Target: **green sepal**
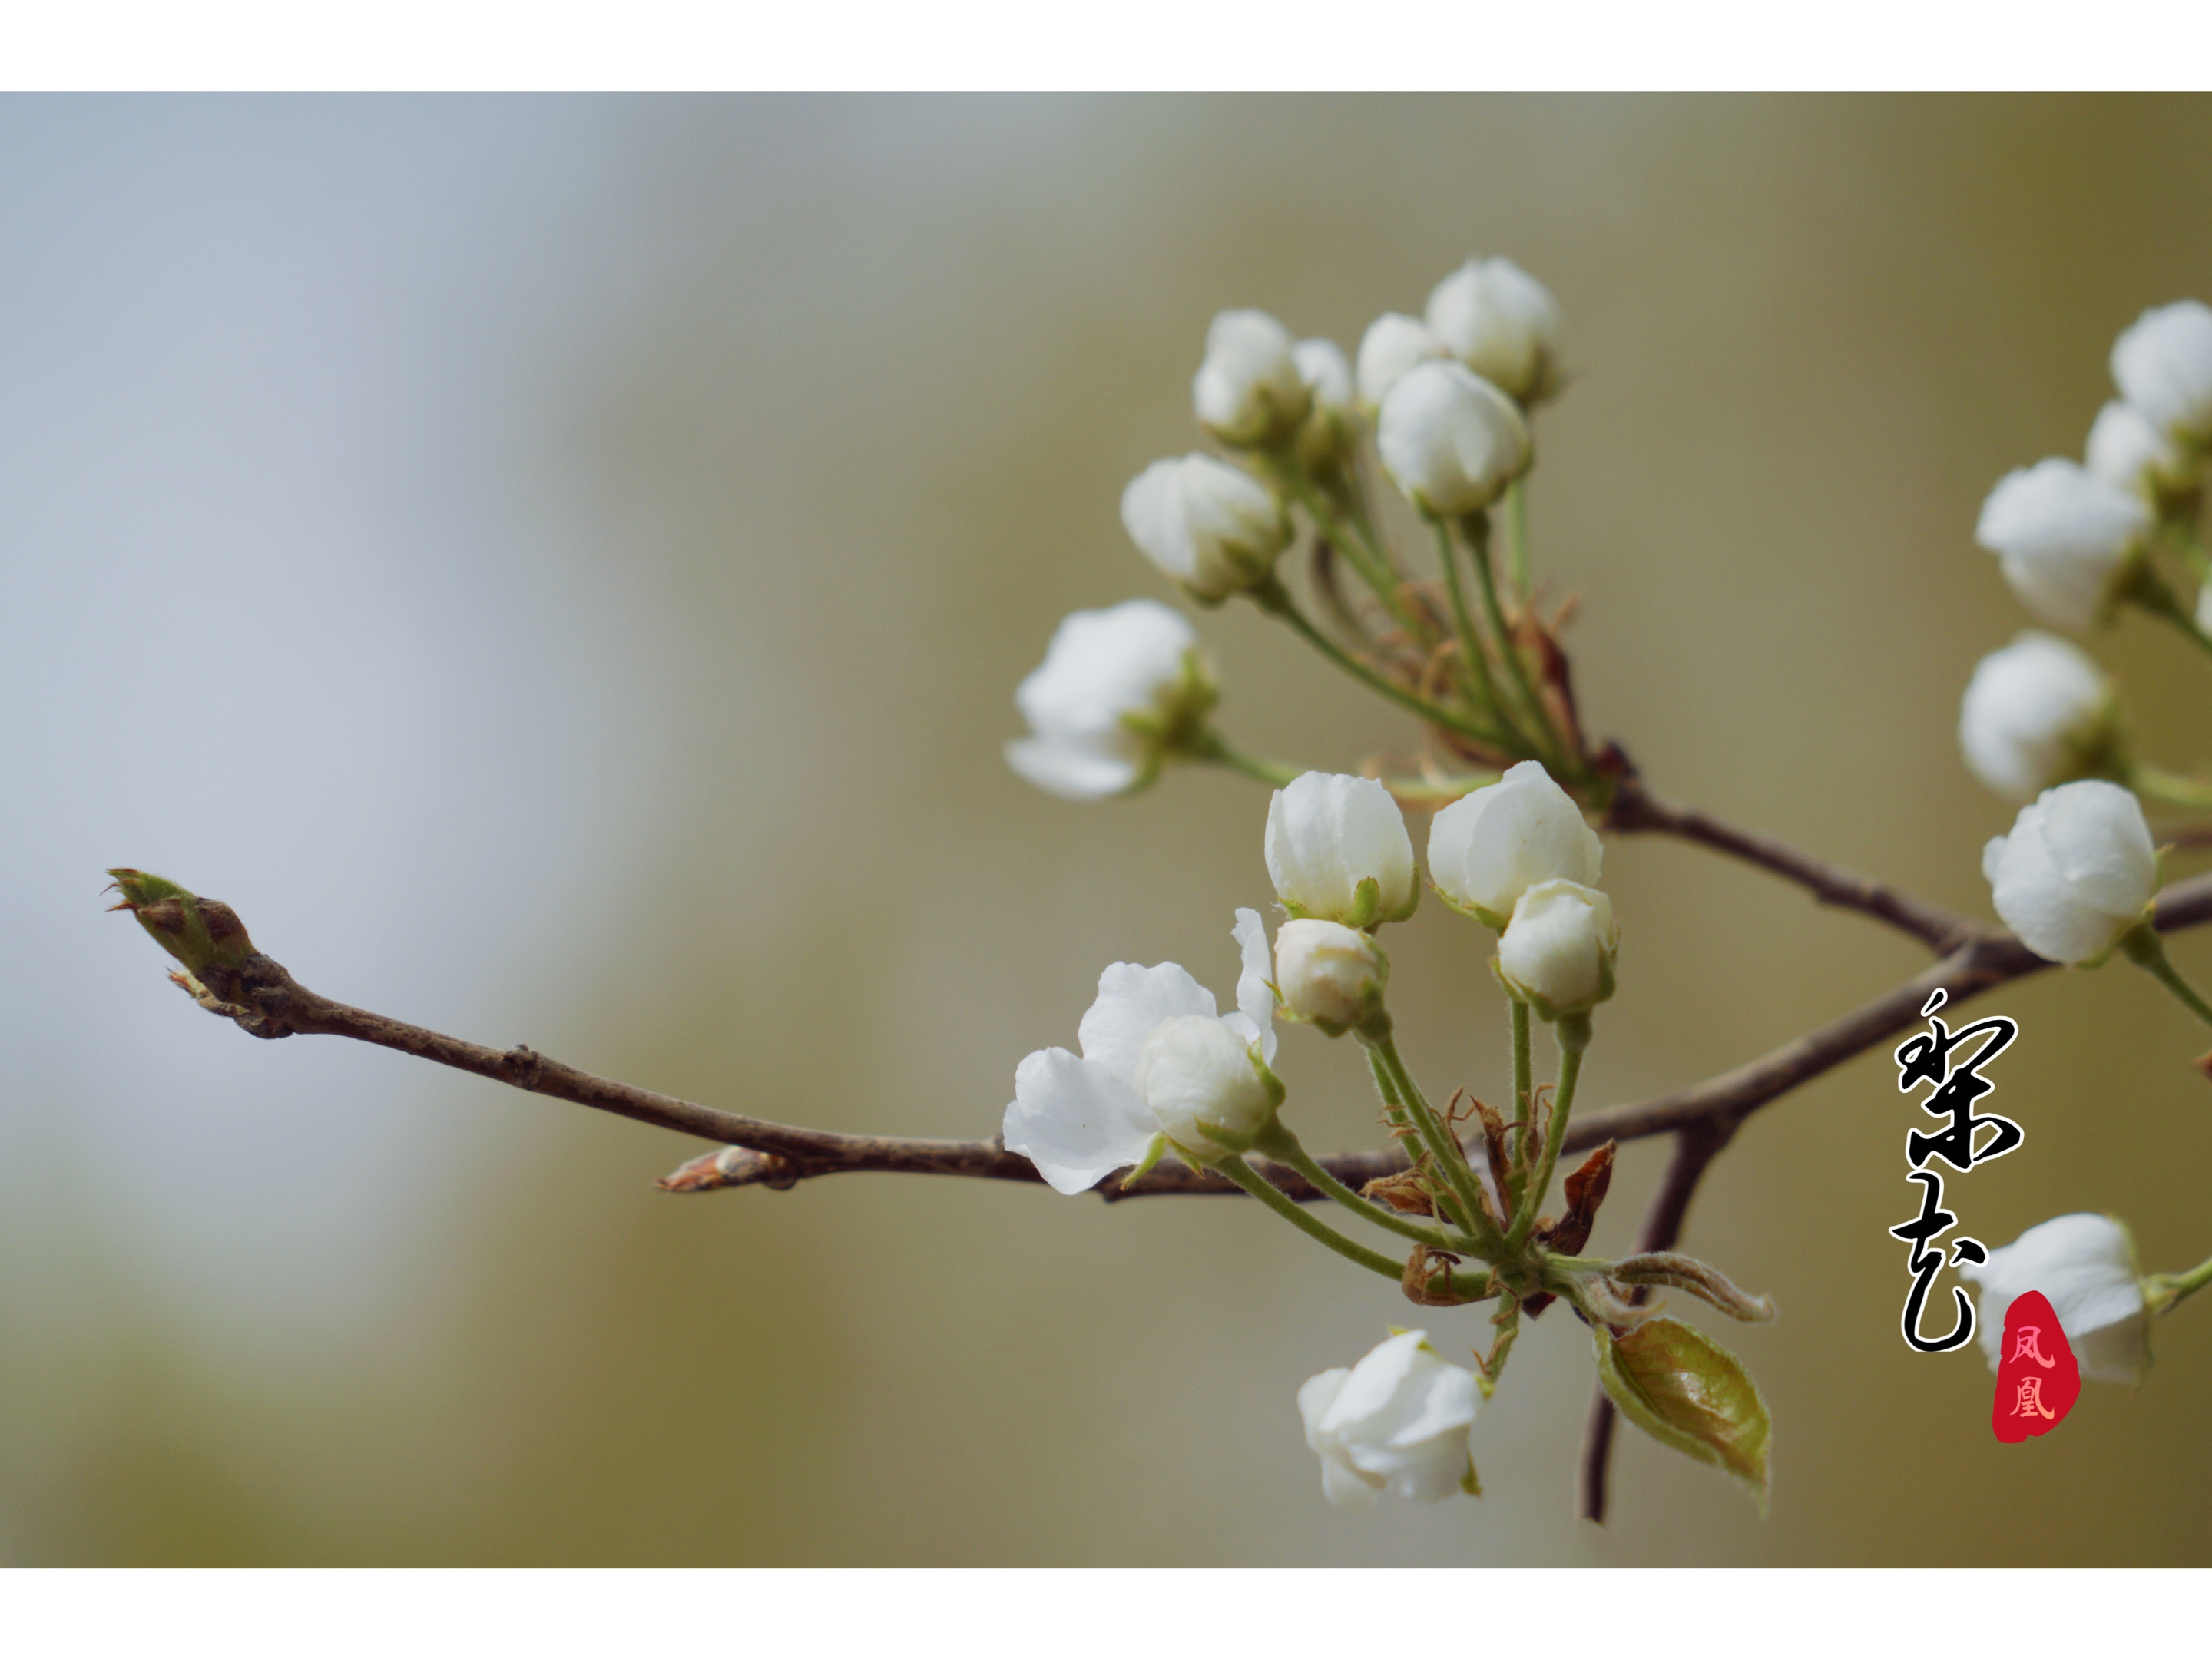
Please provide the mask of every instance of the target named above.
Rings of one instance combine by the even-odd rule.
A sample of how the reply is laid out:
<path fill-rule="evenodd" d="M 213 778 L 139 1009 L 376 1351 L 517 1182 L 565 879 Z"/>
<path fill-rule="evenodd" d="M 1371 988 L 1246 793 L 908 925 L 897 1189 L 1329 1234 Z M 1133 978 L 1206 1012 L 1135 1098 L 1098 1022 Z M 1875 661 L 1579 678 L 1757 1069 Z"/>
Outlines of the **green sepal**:
<path fill-rule="evenodd" d="M 1169 1142 L 1165 1134 L 1156 1134 L 1150 1142 L 1144 1155 L 1121 1184 L 1124 1191 L 1152 1170 L 1160 1161 L 1169 1149 Z"/>
<path fill-rule="evenodd" d="M 1470 1455 L 1466 1472 L 1460 1483 L 1460 1491 L 1471 1497 L 1480 1498 L 1482 1493 L 1475 1465 Z"/>
<path fill-rule="evenodd" d="M 1667 1317 L 1652 1317 L 1617 1339 L 1601 1325 L 1593 1326 L 1599 1377 L 1603 1389 L 1624 1416 L 1657 1441 L 1722 1471 L 1744 1486 L 1765 1516 L 1769 1492 L 1768 1457 L 1771 1428 L 1767 1407 L 1755 1382 L 1736 1358 L 1694 1328 Z"/>
<path fill-rule="evenodd" d="M 222 902 L 199 897 L 173 881 L 127 866 L 108 870 L 124 898 L 112 908 L 130 911 L 146 932 L 194 977 L 204 975 L 211 969 L 239 969 L 257 952 L 245 927 L 232 908 Z"/>

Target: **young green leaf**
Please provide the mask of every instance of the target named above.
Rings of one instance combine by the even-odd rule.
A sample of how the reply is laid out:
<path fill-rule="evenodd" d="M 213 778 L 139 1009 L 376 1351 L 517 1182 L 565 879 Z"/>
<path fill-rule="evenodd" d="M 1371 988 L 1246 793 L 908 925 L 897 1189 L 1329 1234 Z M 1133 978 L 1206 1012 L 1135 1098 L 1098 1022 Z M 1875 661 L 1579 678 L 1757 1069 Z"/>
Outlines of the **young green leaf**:
<path fill-rule="evenodd" d="M 1669 1318 L 1654 1317 L 1617 1340 L 1600 1327 L 1594 1330 L 1600 1382 L 1623 1415 L 1659 1442 L 1718 1468 L 1744 1486 L 1765 1515 L 1768 1493 L 1767 1457 L 1771 1433 L 1768 1411 L 1756 1384 L 1737 1358 L 1693 1328 Z"/>

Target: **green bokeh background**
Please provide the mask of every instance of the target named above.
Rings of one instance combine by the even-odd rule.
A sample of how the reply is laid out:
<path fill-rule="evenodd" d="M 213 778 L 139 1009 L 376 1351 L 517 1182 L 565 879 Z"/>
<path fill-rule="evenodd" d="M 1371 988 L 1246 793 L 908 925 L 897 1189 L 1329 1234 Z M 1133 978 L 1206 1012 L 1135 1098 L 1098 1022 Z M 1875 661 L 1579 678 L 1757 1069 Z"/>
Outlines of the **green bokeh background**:
<path fill-rule="evenodd" d="M 1119 530 L 1119 490 L 1152 458 L 1194 447 L 1186 390 L 1212 313 L 1254 305 L 1346 346 L 1473 252 L 1509 253 L 1560 299 L 1579 378 L 1540 423 L 1532 516 L 1540 570 L 1585 605 L 1570 640 L 1589 724 L 1628 745 L 1657 788 L 1982 915 L 1979 846 L 2009 821 L 1957 761 L 1955 703 L 1973 662 L 2026 623 L 1970 532 L 1982 495 L 2007 468 L 2077 448 L 2102 398 L 2110 339 L 2145 306 L 2212 289 L 2212 105 L 2200 100 L 1483 98 L 13 101 L 0 154 L 18 253 L 102 233 L 188 241 L 235 307 L 219 375 L 155 349 L 114 372 L 123 431 L 7 393 L 12 422 L 102 483 L 75 495 L 18 465 L 10 637 L 40 632 L 89 689 L 163 657 L 173 701 L 17 696 L 9 915 L 58 954 L 12 969 L 0 1300 L 0 1551 L 13 1563 L 2165 1565 L 2212 1563 L 2212 1307 L 2166 1321 L 2141 1392 L 2093 1384 L 2058 1434 L 2000 1447 L 1978 1355 L 1913 1356 L 1899 1341 L 1908 1111 L 1876 1054 L 1756 1116 L 1705 1185 L 1687 1243 L 1783 1308 L 1772 1327 L 1715 1328 L 1760 1377 L 1776 1419 L 1771 1516 L 1709 1472 L 1625 1433 L 1608 1528 L 1574 1521 L 1570 1482 L 1591 1376 L 1583 1332 L 1562 1313 L 1529 1329 L 1474 1440 L 1486 1498 L 1346 1516 L 1322 1501 L 1292 1395 L 1411 1316 L 1398 1297 L 1242 1203 L 1074 1201 L 1037 1189 L 870 1176 L 680 1200 L 652 1189 L 691 1143 L 320 1039 L 258 1046 L 172 997 L 151 950 L 93 905 L 90 872 L 133 860 L 230 899 L 270 950 L 326 993 L 738 1109 L 860 1132 L 988 1134 L 1025 1051 L 1068 1041 L 1106 962 L 1176 960 L 1226 993 L 1231 908 L 1265 901 L 1261 792 L 1226 775 L 1173 774 L 1146 798 L 1081 808 L 1041 798 L 1003 767 L 1013 688 L 1066 611 L 1167 591 Z M 2067 1210 L 2121 1213 L 2155 1268 L 2212 1252 L 2212 1126 L 2189 1017 L 2127 967 L 2039 977 L 1988 1000 L 2024 1030 L 1992 1075 L 2026 1146 L 1949 1187 L 1963 1229 L 1993 1244 Z M 1625 950 L 1584 1083 L 1591 1107 L 1635 1098 L 1736 1064 L 1917 971 L 1912 944 L 1693 848 L 1626 841 L 1607 852 Z M 159 400 L 183 429 L 313 395 L 317 362 L 273 343 L 321 267 L 286 263 L 300 215 L 333 191 L 349 271 L 437 295 L 439 326 L 500 348 L 465 394 L 419 349 L 382 389 L 384 420 L 431 434 L 371 468 L 339 446 L 279 479 L 242 439 L 235 468 L 147 509 L 149 523 L 251 550 L 184 636 L 115 631 L 207 598 L 208 575 L 151 532 L 85 552 L 69 530 L 178 443 L 127 416 Z M 1226 686 L 1223 722 L 1260 750 L 1347 770 L 1409 732 L 1247 609 L 1201 618 Z M 1478 931 L 1431 905 L 1394 936 L 1394 996 L 1412 1062 L 1436 1089 L 1499 1086 L 1504 1024 Z M 2205 664 L 2137 620 L 2093 641 L 2165 764 L 2210 764 Z M 1292 1030 L 1279 1064 L 1309 1145 L 1364 1144 L 1373 1109 L 1349 1054 Z M 1629 1146 L 1593 1248 L 1625 1249 L 1665 1149 Z M 299 599 L 308 550 L 349 514 L 438 526 L 434 561 L 398 533 L 356 535 Z M 166 268 L 135 257 L 37 319 L 65 333 Z M 493 231 L 387 233 L 441 189 Z M 316 721 L 276 742 L 253 734 L 299 701 L 272 656 L 316 686 Z M 1486 1332 L 1467 1310 L 1426 1321 L 1447 1349 Z M 57 598 L 24 569 L 48 560 L 91 583 Z M 495 434 L 438 440 L 459 397 Z M 2176 944 L 2184 971 L 2212 975 L 2212 936 Z M 456 723 L 481 747 L 421 767 Z"/>

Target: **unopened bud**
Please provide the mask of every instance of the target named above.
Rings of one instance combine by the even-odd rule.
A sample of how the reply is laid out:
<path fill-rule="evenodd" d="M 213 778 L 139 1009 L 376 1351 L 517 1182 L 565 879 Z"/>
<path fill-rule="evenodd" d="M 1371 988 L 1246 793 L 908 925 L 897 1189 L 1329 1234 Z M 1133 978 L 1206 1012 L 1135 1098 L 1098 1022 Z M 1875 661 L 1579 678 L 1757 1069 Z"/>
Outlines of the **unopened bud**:
<path fill-rule="evenodd" d="M 1280 927 L 1275 942 L 1276 983 L 1289 1016 L 1315 1024 L 1332 1036 L 1359 1024 L 1381 1006 L 1388 975 L 1387 962 L 1368 935 L 1335 922 L 1318 920 L 1292 920 Z"/>
<path fill-rule="evenodd" d="M 257 952 L 245 926 L 230 907 L 220 901 L 203 898 L 166 878 L 125 866 L 108 870 L 123 900 L 110 908 L 131 912 L 147 933 L 194 976 L 204 976 L 210 969 L 237 969 Z"/>

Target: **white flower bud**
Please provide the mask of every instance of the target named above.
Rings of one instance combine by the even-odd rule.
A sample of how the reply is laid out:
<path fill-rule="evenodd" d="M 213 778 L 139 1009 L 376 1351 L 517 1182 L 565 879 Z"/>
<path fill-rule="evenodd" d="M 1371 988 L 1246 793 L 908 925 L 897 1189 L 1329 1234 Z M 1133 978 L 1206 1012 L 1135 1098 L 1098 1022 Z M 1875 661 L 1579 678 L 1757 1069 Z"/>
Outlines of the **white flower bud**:
<path fill-rule="evenodd" d="M 2117 338 L 2109 360 L 2112 378 L 2125 398 L 2160 430 L 2199 444 L 2212 442 L 2212 309 L 2192 299 L 2148 310 Z"/>
<path fill-rule="evenodd" d="M 1206 1158 L 1249 1147 L 1272 1117 L 1281 1096 L 1259 1068 L 1246 1039 L 1218 1017 L 1193 1015 L 1169 1018 L 1150 1033 L 1139 1054 L 1133 1079 L 1137 1089 L 1168 1139 L 1179 1148 Z"/>
<path fill-rule="evenodd" d="M 1291 1017 L 1315 1024 L 1332 1036 L 1358 1024 L 1381 1006 L 1387 975 L 1387 964 L 1368 935 L 1332 921 L 1299 918 L 1283 924 L 1275 940 L 1275 983 Z"/>
<path fill-rule="evenodd" d="M 1526 407 L 1549 398 L 1558 389 L 1561 347 L 1561 322 L 1557 305 L 1547 290 L 1508 258 L 1496 258 L 1479 262 L 1472 259 L 1436 286 L 1426 307 L 1426 325 L 1457 358 Z"/>
<path fill-rule="evenodd" d="M 2095 662 L 2071 641 L 2031 629 L 1978 662 L 1962 700 L 1958 736 L 1968 767 L 1992 792 L 2014 803 L 2027 801 L 2045 788 L 2100 771 L 2111 762 L 2118 739 L 2117 708 L 2109 682 Z"/>
<path fill-rule="evenodd" d="M 1341 350 L 1330 340 L 1317 338 L 1299 342 L 1294 349 L 1293 356 L 1310 398 L 1310 408 L 1298 434 L 1296 448 L 1299 460 L 1310 471 L 1322 471 L 1339 463 L 1357 441 L 1360 427 L 1352 372 Z"/>
<path fill-rule="evenodd" d="M 1127 487 L 1121 501 L 1122 522 L 1134 543 L 1154 564 L 1201 602 L 1213 604 L 1267 576 L 1291 537 L 1291 527 L 1276 497 L 1246 473 L 1209 455 L 1197 453 L 1155 462 Z"/>
<path fill-rule="evenodd" d="M 1410 915 L 1419 897 L 1413 851 L 1400 810 L 1386 789 L 1371 779 L 1309 771 L 1274 794 L 1270 805 L 1264 840 L 1265 860 L 1279 896 L 1294 916 L 1322 918 L 1363 929 Z"/>
<path fill-rule="evenodd" d="M 1547 1019 L 1585 1012 L 1613 995 L 1618 940 L 1609 900 L 1601 891 L 1570 881 L 1553 879 L 1531 887 L 1522 896 L 1499 941 L 1499 969 L 1508 985 Z"/>
<path fill-rule="evenodd" d="M 2010 836 L 1993 838 L 1986 846 L 1982 865 L 1999 915 L 2035 953 L 2049 960 L 2071 965 L 2100 962 L 2125 933 L 2142 920 L 2157 882 L 2157 859 L 2142 808 L 2132 793 L 2108 781 L 2086 779 L 2046 791 L 2019 813 Z"/>
<path fill-rule="evenodd" d="M 1357 1514 L 1367 1511 L 1384 1490 L 1403 1498 L 1433 1503 L 1473 1487 L 1469 1433 L 1479 1410 L 1479 1392 L 1472 1372 L 1448 1363 L 1427 1345 L 1425 1331 L 1402 1331 L 1377 1346 L 1352 1368 L 1330 1369 L 1308 1380 L 1297 1396 L 1309 1445 L 1321 1459 L 1322 1491 L 1330 1501 Z"/>
<path fill-rule="evenodd" d="M 1194 407 L 1200 422 L 1224 442 L 1238 446 L 1259 445 L 1279 440 L 1295 431 L 1307 413 L 1310 397 L 1295 358 L 1290 332 L 1274 318 L 1257 310 L 1228 310 L 1217 314 L 1209 327 L 1205 359 L 1193 382 Z"/>
<path fill-rule="evenodd" d="M 2159 491 L 2183 487 L 2188 483 L 2192 463 L 2179 447 L 2130 404 L 2117 400 L 2106 403 L 2093 424 L 2085 446 L 2085 463 L 2089 471 L 2109 483 L 2148 496 L 2155 496 Z"/>
<path fill-rule="evenodd" d="M 1439 811 L 1432 821 L 1427 854 L 1431 878 L 1447 902 L 1497 929 L 1504 927 L 1522 895 L 1531 887 L 1545 881 L 1563 880 L 1595 886 L 1601 872 L 1603 846 L 1573 800 L 1536 761 L 1512 766 L 1499 781 L 1473 792 Z"/>
<path fill-rule="evenodd" d="M 1370 325 L 1363 337 L 1357 356 L 1357 388 L 1360 401 L 1370 409 L 1378 408 L 1393 386 L 1409 370 L 1423 362 L 1447 360 L 1452 354 L 1445 344 L 1424 322 L 1402 313 L 1386 313 Z"/>
<path fill-rule="evenodd" d="M 1033 735 L 1007 744 L 1005 756 L 1013 769 L 1040 788 L 1068 799 L 1089 799 L 1124 793 L 1151 781 L 1165 755 L 1212 707 L 1217 693 L 1194 629 L 1183 617 L 1154 600 L 1133 599 L 1106 610 L 1073 612 L 1056 629 L 1043 663 L 1019 684 L 1015 700 Z"/>
<path fill-rule="evenodd" d="M 1529 435 L 1522 411 L 1506 394 L 1458 362 L 1420 362 L 1397 380 L 1383 400 L 1377 428 L 1377 447 L 1385 467 L 1399 487 L 1421 512 L 1434 517 L 1457 517 L 1487 507 L 1532 461 Z"/>
<path fill-rule="evenodd" d="M 2020 1294 L 2038 1291 L 2048 1299 L 2086 1378 L 2135 1384 L 2149 1364 L 2148 1319 L 2131 1238 L 2124 1224 L 2108 1216 L 2076 1212 L 2032 1226 L 2010 1245 L 1993 1250 L 1985 1263 L 1960 1262 L 1959 1273 L 1980 1286 L 1976 1333 L 1992 1370 L 1999 1367 L 2006 1312 Z"/>
<path fill-rule="evenodd" d="M 2051 458 L 2006 476 L 1986 499 L 1976 529 L 1977 541 L 1999 557 L 2003 574 L 2023 605 L 2041 620 L 2057 627 L 2079 630 L 2102 620 L 2154 525 L 2150 509 L 2140 496 L 2063 459 Z"/>

